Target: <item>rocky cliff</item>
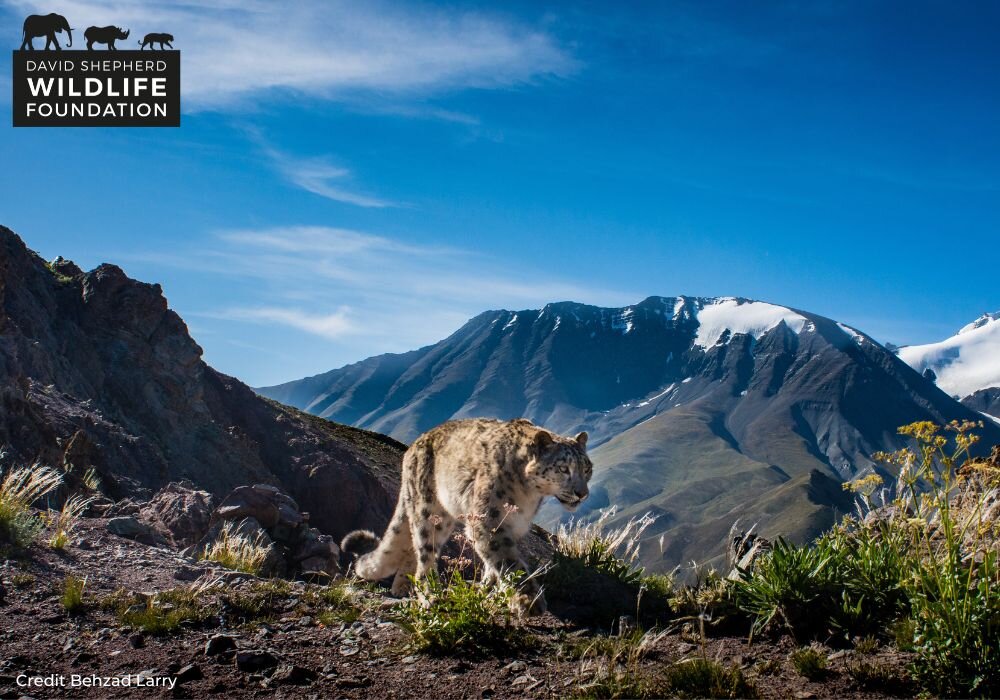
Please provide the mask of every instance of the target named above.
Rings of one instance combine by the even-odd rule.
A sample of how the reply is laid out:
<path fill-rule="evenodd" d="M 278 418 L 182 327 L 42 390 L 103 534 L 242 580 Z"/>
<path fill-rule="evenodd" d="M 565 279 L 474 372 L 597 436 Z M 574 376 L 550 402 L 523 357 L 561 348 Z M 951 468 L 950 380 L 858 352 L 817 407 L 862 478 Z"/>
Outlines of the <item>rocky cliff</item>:
<path fill-rule="evenodd" d="M 262 398 L 244 384 L 209 367 L 182 319 L 170 309 L 159 285 L 136 282 L 114 265 L 104 264 L 87 273 L 65 259 L 47 264 L 8 229 L 0 226 L 0 446 L 5 446 L 8 461 L 40 461 L 68 469 L 78 477 L 93 467 L 107 493 L 115 497 L 144 496 L 171 481 L 185 479 L 220 496 L 241 485 L 264 482 L 277 485 L 293 496 L 319 529 L 337 536 L 354 527 L 383 527 L 394 504 L 402 444 L 381 435 L 328 422 Z"/>

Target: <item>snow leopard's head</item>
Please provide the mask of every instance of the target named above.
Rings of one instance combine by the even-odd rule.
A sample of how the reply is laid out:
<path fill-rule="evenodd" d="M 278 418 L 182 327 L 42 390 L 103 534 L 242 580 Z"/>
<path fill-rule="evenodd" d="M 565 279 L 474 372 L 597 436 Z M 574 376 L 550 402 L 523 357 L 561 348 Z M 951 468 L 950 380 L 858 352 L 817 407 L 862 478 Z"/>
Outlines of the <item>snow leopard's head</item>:
<path fill-rule="evenodd" d="M 532 447 L 533 457 L 526 467 L 526 477 L 545 495 L 555 496 L 566 509 L 573 512 L 589 495 L 588 483 L 593 473 L 593 466 L 585 451 L 588 437 L 587 432 L 581 432 L 574 439 L 554 435 L 544 430 L 539 430 L 534 436 Z"/>

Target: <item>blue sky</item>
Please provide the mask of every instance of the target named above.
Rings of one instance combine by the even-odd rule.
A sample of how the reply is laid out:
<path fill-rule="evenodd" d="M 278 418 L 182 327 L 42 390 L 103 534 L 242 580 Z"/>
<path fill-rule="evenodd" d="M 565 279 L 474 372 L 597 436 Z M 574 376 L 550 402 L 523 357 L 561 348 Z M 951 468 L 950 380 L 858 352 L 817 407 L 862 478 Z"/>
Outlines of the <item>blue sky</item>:
<path fill-rule="evenodd" d="M 115 23 L 138 33 L 172 31 L 183 58 L 185 115 L 180 129 L 15 129 L 0 125 L 0 218 L 46 258 L 64 255 L 89 268 L 111 260 L 139 279 L 159 282 L 214 366 L 258 386 L 288 380 L 384 352 L 405 350 L 435 341 L 487 308 L 525 308 L 565 299 L 620 306 L 654 294 L 739 295 L 771 301 L 835 317 L 884 341 L 915 343 L 940 339 L 1000 303 L 993 269 L 1000 212 L 999 3 L 908 2 L 399 3 L 87 0 L 0 0 L 0 23 L 14 49 L 27 13 L 58 11 L 79 28 Z M 9 109 L 9 52 L 0 52 L 0 108 Z"/>

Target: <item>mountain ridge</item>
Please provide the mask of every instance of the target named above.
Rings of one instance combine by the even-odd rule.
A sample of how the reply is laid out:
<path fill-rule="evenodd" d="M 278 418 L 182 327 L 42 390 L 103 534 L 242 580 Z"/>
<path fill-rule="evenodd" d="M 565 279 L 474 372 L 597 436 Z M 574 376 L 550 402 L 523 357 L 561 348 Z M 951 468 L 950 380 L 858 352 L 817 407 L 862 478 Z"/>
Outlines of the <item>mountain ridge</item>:
<path fill-rule="evenodd" d="M 563 434 L 589 430 L 596 468 L 590 501 L 579 511 L 583 517 L 596 508 L 617 504 L 622 519 L 650 510 L 661 517 L 647 535 L 665 538 L 661 553 L 646 545 L 644 564 L 661 569 L 690 559 L 711 560 L 719 555 L 728 528 L 737 518 L 761 523 L 761 533 L 807 540 L 853 506 L 840 489 L 841 482 L 881 468 L 871 459 L 875 452 L 902 446 L 896 427 L 917 420 L 971 420 L 981 416 L 958 403 L 866 334 L 812 312 L 739 297 L 654 297 L 616 309 L 560 301 L 538 309 L 484 312 L 438 343 L 401 355 L 383 355 L 298 382 L 258 390 L 268 396 L 298 399 L 305 410 L 408 440 L 444 420 L 468 417 L 527 418 Z M 552 528 L 564 515 L 547 504 L 539 513 L 540 523 Z M 986 441 L 1000 441 L 1000 433 L 994 423 L 983 428 Z"/>
<path fill-rule="evenodd" d="M 934 343 L 900 347 L 897 352 L 902 360 L 922 374 L 928 373 L 942 390 L 959 399 L 970 397 L 977 392 L 1000 387 L 1000 312 L 987 312 L 957 331 L 953 336 Z"/>

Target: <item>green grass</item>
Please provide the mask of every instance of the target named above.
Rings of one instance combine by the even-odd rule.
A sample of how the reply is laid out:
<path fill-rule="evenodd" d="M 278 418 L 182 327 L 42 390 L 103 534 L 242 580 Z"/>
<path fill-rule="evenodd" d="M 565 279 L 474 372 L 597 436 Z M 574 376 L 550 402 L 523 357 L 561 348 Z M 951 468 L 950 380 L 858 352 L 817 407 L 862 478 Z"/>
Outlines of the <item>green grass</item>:
<path fill-rule="evenodd" d="M 672 695 L 682 698 L 756 698 L 760 694 L 755 684 L 745 676 L 738 666 L 727 666 L 715 661 L 703 658 L 696 658 L 672 664 L 666 671 L 666 683 Z"/>
<path fill-rule="evenodd" d="M 263 567 L 269 557 L 269 546 L 264 542 L 264 533 L 259 533 L 254 538 L 239 532 L 240 525 L 228 520 L 223 526 L 218 538 L 203 552 L 202 559 L 213 561 L 229 569 L 257 576 L 263 572 Z"/>
<path fill-rule="evenodd" d="M 221 593 L 220 598 L 223 614 L 235 622 L 243 623 L 267 621 L 273 619 L 280 613 L 287 609 L 288 603 L 294 599 L 294 589 L 289 582 L 277 579 L 258 582 L 253 582 L 249 585 Z"/>
<path fill-rule="evenodd" d="M 517 574 L 510 574 L 498 583 L 486 584 L 465 580 L 459 571 L 453 571 L 447 579 L 434 574 L 423 580 L 414 581 L 415 596 L 397 607 L 398 622 L 410 634 L 412 645 L 419 651 L 440 655 L 471 653 L 500 653 L 529 646 L 533 641 L 514 611 L 519 597 Z"/>
<path fill-rule="evenodd" d="M 810 680 L 820 680 L 826 675 L 827 665 L 827 659 L 826 655 L 822 650 L 810 646 L 797 649 L 791 653 L 789 659 L 798 674 Z"/>
<path fill-rule="evenodd" d="M 579 681 L 576 685 L 574 693 L 576 697 L 591 698 L 649 698 L 660 697 L 664 694 L 661 685 L 649 670 L 643 668 L 642 661 L 663 637 L 663 633 L 652 631 L 646 633 L 636 630 L 622 634 L 587 638 L 572 638 L 564 643 L 563 653 L 571 658 L 578 658 L 580 662 L 578 673 Z"/>
<path fill-rule="evenodd" d="M 60 597 L 60 603 L 69 615 L 77 615 L 81 613 L 85 610 L 84 591 L 86 583 L 86 579 L 80 579 L 68 574 L 64 580 L 62 593 Z"/>
<path fill-rule="evenodd" d="M 857 685 L 866 690 L 891 692 L 902 691 L 905 685 L 906 679 L 901 676 L 898 671 L 884 662 L 877 660 L 853 660 L 846 665 L 846 670 L 848 674 Z"/>
<path fill-rule="evenodd" d="M 188 589 L 171 589 L 148 597 L 135 593 L 120 590 L 105 597 L 99 605 L 104 609 L 114 612 L 123 625 L 155 635 L 166 635 L 177 631 L 183 626 L 189 626 L 204 623 L 213 613 L 213 609 L 202 602 L 199 593 Z"/>

